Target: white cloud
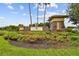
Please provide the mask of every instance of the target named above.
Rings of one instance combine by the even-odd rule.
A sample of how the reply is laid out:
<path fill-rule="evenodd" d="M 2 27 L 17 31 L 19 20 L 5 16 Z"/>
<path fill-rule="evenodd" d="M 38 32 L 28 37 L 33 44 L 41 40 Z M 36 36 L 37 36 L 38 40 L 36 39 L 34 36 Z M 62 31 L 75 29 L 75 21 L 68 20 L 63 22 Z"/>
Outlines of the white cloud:
<path fill-rule="evenodd" d="M 51 3 L 46 5 L 48 6 L 46 7 L 53 7 L 58 8 L 58 5 L 55 3 Z M 38 6 L 40 6 L 40 8 L 44 8 L 44 4 L 42 3 Z M 37 8 L 37 4 L 33 4 L 36 6 L 33 8 Z"/>
<path fill-rule="evenodd" d="M 67 14 L 66 10 L 63 10 L 62 13 L 66 15 Z"/>
<path fill-rule="evenodd" d="M 21 15 L 25 16 L 28 14 L 25 13 Z"/>
<path fill-rule="evenodd" d="M 72 24 L 72 22 L 69 22 L 69 18 L 65 18 L 64 21 L 65 28 L 66 27 L 71 26 L 75 27 L 77 25 Z"/>
<path fill-rule="evenodd" d="M 67 10 L 63 10 L 62 13 L 65 13 L 66 11 Z"/>
<path fill-rule="evenodd" d="M 58 15 L 60 13 L 52 12 L 47 12 L 46 17 L 47 20 L 50 16 L 54 15 Z M 38 15 L 39 19 L 43 19 L 44 17 L 44 15 L 40 15 L 39 17 Z"/>
<path fill-rule="evenodd" d="M 6 17 L 0 16 L 0 20 L 4 20 L 5 18 Z"/>
<path fill-rule="evenodd" d="M 57 12 L 47 12 L 47 14 L 45 15 L 46 21 L 48 20 L 49 17 L 53 15 L 60 15 L 60 13 L 57 13 Z M 40 20 L 43 20 L 44 19 L 44 15 L 40 15 L 38 17 Z M 37 16 L 36 17 L 37 17 Z"/>
<path fill-rule="evenodd" d="M 37 4 L 35 3 L 33 8 L 37 8 Z"/>
<path fill-rule="evenodd" d="M 39 11 L 44 11 L 46 9 L 42 8 L 39 8 Z"/>
<path fill-rule="evenodd" d="M 58 12 L 47 12 L 47 16 L 57 15 L 61 14 Z"/>
<path fill-rule="evenodd" d="M 55 11 L 61 15 L 67 15 L 67 13 L 65 9 L 63 10 L 57 10 Z"/>
<path fill-rule="evenodd" d="M 20 5 L 20 9 L 23 10 L 24 8 L 24 6 Z"/>
<path fill-rule="evenodd" d="M 47 6 L 49 7 L 53 7 L 58 8 L 58 5 L 55 3 L 49 3 L 51 4 Z"/>
<path fill-rule="evenodd" d="M 8 8 L 13 10 L 14 9 L 12 5 L 14 3 L 4 3 L 4 6 L 5 4 Z"/>
<path fill-rule="evenodd" d="M 47 9 L 49 7 L 53 7 L 58 8 L 58 5 L 55 3 L 51 3 L 47 5 Z M 42 2 L 40 6 L 39 4 L 39 11 L 44 11 L 45 8 L 43 3 Z M 37 4 L 33 4 L 36 6 L 33 8 L 37 8 Z"/>
<path fill-rule="evenodd" d="M 23 13 L 22 16 L 30 17 L 29 16 L 29 14 Z M 33 15 L 32 14 L 32 16 L 33 16 Z"/>
<path fill-rule="evenodd" d="M 53 15 L 65 15 L 65 13 L 55 12 L 47 12 L 46 17 L 47 21 L 49 17 Z M 39 15 L 39 19 L 43 19 L 44 17 L 44 15 Z"/>
<path fill-rule="evenodd" d="M 57 12 L 61 15 L 67 15 L 67 13 L 65 9 L 63 10 L 56 10 L 56 12 Z"/>
<path fill-rule="evenodd" d="M 39 19 L 43 19 L 44 17 L 44 15 L 42 15 L 38 16 Z"/>
<path fill-rule="evenodd" d="M 8 4 L 8 8 L 12 10 L 14 9 L 13 6 L 9 5 Z"/>
<path fill-rule="evenodd" d="M 39 6 L 39 11 L 44 11 L 45 9 L 44 5 L 42 4 L 40 5 Z"/>
<path fill-rule="evenodd" d="M 39 7 L 39 11 L 44 11 L 44 7 L 43 4 L 40 4 Z M 37 4 L 38 3 L 34 4 L 34 7 L 32 8 L 37 8 Z"/>

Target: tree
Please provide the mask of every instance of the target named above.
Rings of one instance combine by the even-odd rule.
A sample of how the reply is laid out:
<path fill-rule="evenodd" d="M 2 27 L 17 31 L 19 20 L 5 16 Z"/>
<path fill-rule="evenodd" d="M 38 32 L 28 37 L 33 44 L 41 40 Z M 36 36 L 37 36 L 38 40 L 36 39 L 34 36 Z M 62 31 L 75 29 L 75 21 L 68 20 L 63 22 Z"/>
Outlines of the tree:
<path fill-rule="evenodd" d="M 39 7 L 40 3 L 37 3 L 37 18 L 36 29 L 38 26 L 38 19 Z"/>
<path fill-rule="evenodd" d="M 46 26 L 50 27 L 49 24 L 49 22 L 44 22 L 46 23 L 39 23 L 38 26 L 42 26 L 46 25 Z M 35 23 L 30 26 L 35 26 L 36 23 Z"/>
<path fill-rule="evenodd" d="M 14 25 L 10 25 L 10 26 L 1 27 L 0 30 L 4 30 L 11 31 L 18 31 L 19 27 Z"/>
<path fill-rule="evenodd" d="M 44 3 L 45 8 L 44 6 L 45 10 L 44 8 L 44 21 L 45 24 L 46 15 L 47 4 L 48 5 L 50 5 L 50 3 Z M 44 23 L 44 27 L 45 27 L 45 25 Z"/>
<path fill-rule="evenodd" d="M 39 9 L 39 5 L 40 7 L 42 3 L 37 3 L 37 18 L 36 29 L 38 26 L 38 24 L 39 20 L 38 22 L 39 17 L 38 19 Z"/>
<path fill-rule="evenodd" d="M 78 28 L 79 26 L 79 3 L 71 3 L 73 4 L 69 4 L 68 12 L 71 23 L 72 21 L 74 25 L 75 24 Z"/>
<path fill-rule="evenodd" d="M 30 2 L 29 4 L 29 11 L 30 21 L 30 25 L 32 25 L 32 20 L 31 9 Z"/>

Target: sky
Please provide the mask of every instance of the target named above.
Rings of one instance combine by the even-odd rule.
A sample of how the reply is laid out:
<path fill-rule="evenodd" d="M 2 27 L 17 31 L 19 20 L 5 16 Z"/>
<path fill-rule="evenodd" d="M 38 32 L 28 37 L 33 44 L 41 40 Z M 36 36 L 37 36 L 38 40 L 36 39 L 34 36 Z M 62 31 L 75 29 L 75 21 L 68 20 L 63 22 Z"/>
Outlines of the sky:
<path fill-rule="evenodd" d="M 17 25 L 22 24 L 26 26 L 28 26 L 30 23 L 29 10 L 28 3 L 0 3 L 0 27 L 12 25 Z M 46 15 L 46 23 L 48 19 L 48 18 L 53 15 L 66 15 L 67 14 L 66 11 L 68 8 L 68 4 L 66 3 L 52 3 L 49 5 L 47 5 L 47 9 L 46 12 L 47 10 Z M 35 23 L 37 22 L 37 4 L 35 3 L 31 3 L 31 7 L 32 17 L 32 22 Z M 44 12 L 44 8 L 42 4 L 40 7 L 39 5 L 39 17 L 38 15 L 39 19 L 39 23 L 42 22 L 43 22 Z M 65 19 L 64 23 L 65 25 L 65 27 L 70 26 L 72 26 L 72 24 L 67 21 L 70 19 Z"/>

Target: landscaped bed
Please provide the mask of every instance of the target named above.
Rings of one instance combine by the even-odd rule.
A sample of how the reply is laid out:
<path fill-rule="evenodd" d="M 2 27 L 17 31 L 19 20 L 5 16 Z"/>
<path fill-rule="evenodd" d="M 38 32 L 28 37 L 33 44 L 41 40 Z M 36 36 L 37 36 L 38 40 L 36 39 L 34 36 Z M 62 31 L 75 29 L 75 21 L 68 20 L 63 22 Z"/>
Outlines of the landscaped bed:
<path fill-rule="evenodd" d="M 38 49 L 37 48 L 35 49 L 33 47 L 23 48 L 22 46 L 17 46 L 13 44 L 10 44 L 11 42 L 16 42 L 16 43 L 19 42 L 19 41 L 13 40 L 13 41 L 11 40 L 11 42 L 10 41 L 4 39 L 5 38 L 5 35 L 4 34 L 12 34 L 13 35 L 12 33 L 15 33 L 16 34 L 16 32 L 10 32 L 10 31 L 9 32 L 8 31 L 4 31 L 4 33 L 1 30 L 2 34 L 0 35 L 0 54 L 1 56 L 79 56 L 79 49 L 78 46 L 79 46 L 79 39 L 78 39 L 78 34 L 77 33 L 75 34 L 75 33 L 68 33 L 70 38 L 72 36 L 73 39 L 69 39 L 69 41 L 67 41 L 67 42 L 65 41 L 66 43 L 63 44 L 66 44 L 66 46 L 70 46 L 70 47 L 66 47 L 66 48 L 61 48 L 59 47 L 59 48 L 51 48 L 51 47 L 46 49 L 45 48 L 40 48 L 40 49 Z M 71 48 L 71 45 L 73 47 L 73 46 L 77 48 Z M 22 34 L 26 35 L 23 32 Z M 21 33 L 17 33 L 17 34 L 21 34 Z M 59 36 L 62 34 L 60 33 Z M 32 32 L 34 34 L 35 32 Z M 55 33 L 55 35 L 57 34 Z M 64 33 L 62 33 L 64 35 Z M 20 41 L 21 43 L 22 41 Z M 27 44 L 27 43 L 25 42 Z M 58 33 L 57 33 L 58 34 Z M 74 36 L 75 36 L 75 37 Z M 74 38 L 73 37 L 74 37 Z M 23 41 L 24 42 L 24 41 Z"/>
<path fill-rule="evenodd" d="M 4 35 L 4 39 L 9 41 L 10 44 L 16 46 L 27 48 L 41 49 L 54 48 L 78 48 L 79 46 L 79 42 L 78 44 L 79 40 L 79 35 L 75 33 L 65 32 L 57 32 L 53 33 L 49 32 L 9 32 Z"/>

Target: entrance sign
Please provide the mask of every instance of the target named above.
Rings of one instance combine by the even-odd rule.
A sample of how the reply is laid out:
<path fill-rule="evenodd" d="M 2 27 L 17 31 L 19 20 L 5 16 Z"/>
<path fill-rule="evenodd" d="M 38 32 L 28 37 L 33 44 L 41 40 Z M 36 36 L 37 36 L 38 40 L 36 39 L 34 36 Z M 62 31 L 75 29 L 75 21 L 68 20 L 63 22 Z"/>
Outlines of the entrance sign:
<path fill-rule="evenodd" d="M 64 31 L 65 26 L 64 25 L 64 18 L 69 17 L 66 15 L 55 15 L 50 17 L 49 17 L 50 29 L 52 32 L 59 31 Z"/>

